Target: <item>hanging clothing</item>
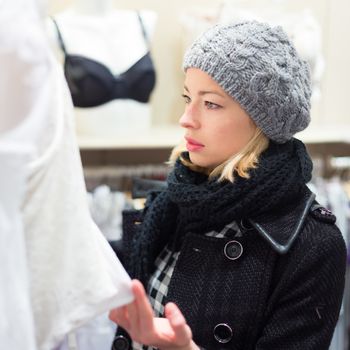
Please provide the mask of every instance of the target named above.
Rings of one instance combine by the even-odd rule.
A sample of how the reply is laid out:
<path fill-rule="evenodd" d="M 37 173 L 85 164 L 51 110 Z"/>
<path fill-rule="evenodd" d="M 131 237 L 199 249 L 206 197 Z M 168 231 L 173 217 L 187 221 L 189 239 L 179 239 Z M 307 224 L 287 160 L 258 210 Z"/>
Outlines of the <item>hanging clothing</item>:
<path fill-rule="evenodd" d="M 7 305 L 11 306 L 12 297 L 30 297 L 32 325 L 24 310 L 16 312 L 23 303 L 13 308 L 12 313 L 21 317 L 18 326 L 10 322 L 9 334 L 15 337 L 14 333 L 29 342 L 22 346 L 5 346 L 6 350 L 33 349 L 32 343 L 20 326 L 25 322 L 28 332 L 34 328 L 37 350 L 51 350 L 59 345 L 70 332 L 99 315 L 115 307 L 131 302 L 132 297 L 130 279 L 108 243 L 92 220 L 89 212 L 82 168 L 74 127 L 73 108 L 62 70 L 50 51 L 38 15 L 30 17 L 30 11 L 23 11 L 19 17 L 25 20 L 12 21 L 16 33 L 7 44 L 12 47 L 5 52 L 18 52 L 10 68 L 19 76 L 8 101 L 3 101 L 5 111 L 15 107 L 19 115 L 24 115 L 19 123 L 1 134 L 1 144 L 13 144 L 22 146 L 30 155 L 26 158 L 22 157 L 20 163 L 13 163 L 12 154 L 1 158 L 1 194 L 13 188 L 14 204 L 7 200 L 8 196 L 0 197 L 0 215 L 13 207 L 20 208 L 20 215 L 12 215 L 14 227 L 7 225 L 7 230 L 0 230 L 1 240 L 7 240 L 0 248 L 11 249 L 11 256 L 5 265 L 13 269 L 13 278 L 24 277 L 20 287 L 8 296 Z M 25 288 L 25 275 L 19 269 L 25 258 L 29 288 Z M 25 253 L 19 238 L 19 222 L 23 229 L 22 236 L 25 247 Z M 16 179 L 25 183 L 16 189 Z M 36 10 L 36 4 L 30 2 L 32 12 Z M 23 194 L 18 206 L 18 192 Z M 8 82 L 1 80 L 0 89 Z M 19 175 L 25 173 L 25 182 Z M 11 248 L 17 243 L 16 252 Z M 11 284 L 10 280 L 0 285 Z M 1 224 L 8 222 L 0 219 Z M 19 8 L 15 1 L 14 8 Z M 24 71 L 25 75 L 17 74 Z"/>
<path fill-rule="evenodd" d="M 11 145 L 0 142 L 0 162 L 1 166 L 0 177 L 0 290 L 0 332 L 1 348 L 15 350 L 23 349 L 32 350 L 36 350 L 34 331 L 34 325 L 29 290 L 29 279 L 27 267 L 25 240 L 22 223 L 21 206 L 25 190 L 26 176 L 26 167 L 25 165 L 28 161 L 29 153 L 27 149 L 18 145 Z"/>
<path fill-rule="evenodd" d="M 316 193 L 316 197 L 318 201 L 327 208 L 331 209 L 337 217 L 337 225 L 342 233 L 348 248 L 349 248 L 348 236 L 349 228 L 348 220 L 349 204 L 349 200 L 339 178 L 333 178 L 329 180 L 320 177 L 316 177 L 313 183 L 308 184 L 309 188 Z M 346 303 L 347 291 L 346 287 L 341 309 L 340 310 L 339 318 L 333 336 L 329 350 L 334 350 L 343 349 L 346 342 L 343 335 L 346 334 L 346 316 L 344 312 Z"/>
<path fill-rule="evenodd" d="M 28 256 L 28 261 L 31 277 L 31 291 L 38 346 L 44 350 L 49 350 L 69 332 L 101 313 L 117 306 L 131 301 L 128 277 L 105 239 L 91 218 L 89 213 L 80 158 L 74 131 L 72 106 L 67 103 L 64 111 L 56 105 L 55 114 L 45 132 L 47 137 L 51 135 L 51 142 L 43 153 L 29 165 L 30 173 L 23 210 Z M 68 91 L 64 91 L 63 81 L 56 80 L 56 89 L 51 90 L 54 96 L 68 98 Z"/>
<path fill-rule="evenodd" d="M 115 334 L 116 324 L 111 321 L 108 317 L 108 312 L 95 318 L 81 327 L 75 331 L 66 336 L 65 340 L 60 344 L 60 346 L 52 350 L 110 350 Z"/>
<path fill-rule="evenodd" d="M 23 221 L 22 205 L 25 195 L 28 169 L 27 165 L 30 161 L 33 150 L 32 146 L 25 138 L 18 142 L 14 140 L 5 140 L 4 135 L 8 133 L 21 123 L 25 123 L 25 117 L 31 113 L 37 106 L 32 102 L 39 97 L 38 90 L 34 88 L 33 82 L 38 71 L 35 69 L 39 60 L 41 69 L 45 69 L 45 63 L 41 61 L 45 53 L 43 42 L 42 32 L 37 30 L 39 20 L 33 0 L 6 1 L 0 12 L 0 104 L 1 108 L 0 121 L 0 287 L 0 343 L 2 349 L 21 350 L 37 350 L 34 321 L 30 295 L 30 278 L 28 269 L 26 243 Z M 30 40 L 23 30 L 24 27 L 31 35 Z M 33 48 L 38 51 L 38 55 L 32 55 Z M 33 133 L 30 137 L 35 137 L 35 129 Z"/>
<path fill-rule="evenodd" d="M 57 21 L 53 20 L 57 30 L 58 39 L 62 50 L 64 54 L 64 71 L 72 97 L 74 106 L 79 107 L 95 107 L 115 99 L 131 99 L 145 103 L 149 101 L 150 95 L 155 85 L 155 70 L 150 53 L 149 51 L 135 63 L 126 71 L 117 75 L 113 75 L 109 68 L 103 64 L 87 57 L 68 53 Z M 138 12 L 137 14 L 143 36 L 148 46 L 148 40 L 146 32 L 141 16 Z"/>

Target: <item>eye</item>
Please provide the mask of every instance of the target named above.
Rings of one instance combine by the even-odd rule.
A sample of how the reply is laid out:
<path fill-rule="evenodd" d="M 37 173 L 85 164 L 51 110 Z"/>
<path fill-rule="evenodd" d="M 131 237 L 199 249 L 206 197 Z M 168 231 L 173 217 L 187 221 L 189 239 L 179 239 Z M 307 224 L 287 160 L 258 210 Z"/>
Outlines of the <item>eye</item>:
<path fill-rule="evenodd" d="M 213 103 L 209 101 L 205 101 L 205 106 L 209 109 L 217 109 L 221 108 L 221 106 L 217 104 Z"/>
<path fill-rule="evenodd" d="M 190 97 L 188 95 L 182 94 L 182 96 L 184 99 L 186 104 L 190 103 L 191 101 Z"/>

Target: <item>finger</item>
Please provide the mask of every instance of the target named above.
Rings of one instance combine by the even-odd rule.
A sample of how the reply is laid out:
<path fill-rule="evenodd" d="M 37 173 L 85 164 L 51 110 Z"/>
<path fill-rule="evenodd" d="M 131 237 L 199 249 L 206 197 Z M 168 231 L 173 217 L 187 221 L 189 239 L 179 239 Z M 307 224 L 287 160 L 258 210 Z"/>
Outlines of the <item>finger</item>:
<path fill-rule="evenodd" d="M 130 325 L 130 330 L 131 330 L 133 334 L 138 334 L 140 329 L 140 321 L 139 323 L 140 315 L 138 314 L 138 310 L 135 299 L 133 302 L 127 305 L 128 316 Z"/>
<path fill-rule="evenodd" d="M 110 320 L 114 321 L 115 322 L 117 321 L 115 320 L 120 318 L 122 313 L 126 311 L 123 311 L 123 307 L 119 307 L 114 309 L 113 309 L 110 311 L 108 316 Z"/>
<path fill-rule="evenodd" d="M 109 318 L 118 325 L 126 329 L 128 329 L 130 328 L 130 324 L 128 316 L 127 306 L 125 304 L 124 306 L 111 310 L 109 314 Z"/>
<path fill-rule="evenodd" d="M 187 344 L 192 338 L 192 332 L 185 319 L 183 315 L 175 303 L 168 303 L 165 307 L 165 315 L 169 322 L 174 332 L 175 338 L 177 343 L 181 344 Z"/>
<path fill-rule="evenodd" d="M 147 334 L 153 330 L 153 322 L 154 314 L 151 306 L 143 286 L 140 281 L 136 280 L 132 280 L 132 289 L 135 296 L 135 302 L 137 307 L 137 311 L 139 316 L 140 330 L 146 334 Z"/>

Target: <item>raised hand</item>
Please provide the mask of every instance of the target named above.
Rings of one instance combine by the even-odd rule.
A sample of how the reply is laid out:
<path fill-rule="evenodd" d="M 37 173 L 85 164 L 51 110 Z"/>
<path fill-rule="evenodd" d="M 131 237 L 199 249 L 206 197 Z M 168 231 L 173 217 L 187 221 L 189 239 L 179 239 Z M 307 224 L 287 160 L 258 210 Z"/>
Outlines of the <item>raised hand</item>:
<path fill-rule="evenodd" d="M 174 303 L 169 303 L 165 305 L 165 318 L 160 318 L 154 317 L 153 311 L 150 304 L 142 284 L 137 280 L 132 280 L 132 290 L 135 296 L 134 302 L 111 311 L 108 317 L 113 321 L 125 329 L 133 340 L 139 343 L 155 347 L 166 350 L 186 350 L 199 349 L 192 341 L 192 332 L 180 310 Z"/>

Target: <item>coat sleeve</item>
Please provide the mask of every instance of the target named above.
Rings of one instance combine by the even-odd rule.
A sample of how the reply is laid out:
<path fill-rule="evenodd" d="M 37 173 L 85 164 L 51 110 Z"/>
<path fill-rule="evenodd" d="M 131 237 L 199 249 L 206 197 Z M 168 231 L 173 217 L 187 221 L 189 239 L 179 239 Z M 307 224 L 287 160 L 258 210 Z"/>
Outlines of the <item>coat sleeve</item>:
<path fill-rule="evenodd" d="M 341 305 L 345 281 L 346 249 L 344 241 L 338 229 L 337 234 L 328 236 L 306 253 L 284 284 L 278 300 L 268 312 L 263 329 L 256 343 L 255 350 L 271 350 L 275 349 L 292 350 L 328 350 L 338 318 Z"/>

